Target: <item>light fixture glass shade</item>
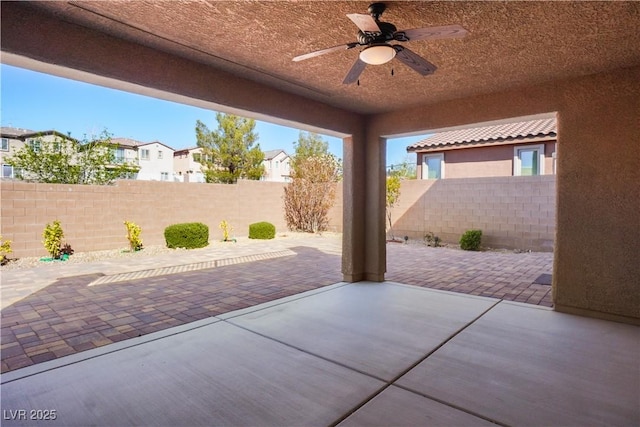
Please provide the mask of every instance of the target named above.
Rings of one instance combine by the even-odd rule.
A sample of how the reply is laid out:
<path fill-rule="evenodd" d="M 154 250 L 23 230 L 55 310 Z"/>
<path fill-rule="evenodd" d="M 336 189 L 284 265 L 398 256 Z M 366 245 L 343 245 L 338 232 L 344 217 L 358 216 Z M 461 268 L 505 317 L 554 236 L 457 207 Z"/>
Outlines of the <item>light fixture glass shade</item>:
<path fill-rule="evenodd" d="M 389 45 L 386 44 L 382 45 L 377 45 L 371 46 L 361 51 L 359 56 L 362 61 L 368 64 L 373 65 L 380 65 L 388 62 L 394 58 L 396 53 L 395 49 Z"/>

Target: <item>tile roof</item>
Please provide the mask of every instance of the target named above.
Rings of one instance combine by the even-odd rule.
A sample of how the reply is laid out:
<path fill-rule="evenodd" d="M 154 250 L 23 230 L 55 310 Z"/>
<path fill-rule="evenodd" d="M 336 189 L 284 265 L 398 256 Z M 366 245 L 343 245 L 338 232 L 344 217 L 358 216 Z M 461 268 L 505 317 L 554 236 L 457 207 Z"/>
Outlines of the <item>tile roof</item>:
<path fill-rule="evenodd" d="M 142 142 L 128 138 L 124 138 L 118 137 L 120 138 L 113 138 L 111 139 L 111 143 L 123 146 L 136 147 L 147 144 L 147 143 Z"/>
<path fill-rule="evenodd" d="M 454 145 L 471 145 L 501 141 L 518 140 L 524 140 L 542 137 L 555 137 L 557 134 L 556 118 L 543 119 L 519 122 L 508 123 L 496 125 L 462 129 L 440 132 L 432 135 L 414 144 L 407 147 L 408 152 L 420 151 L 423 149 L 429 149 Z"/>
<path fill-rule="evenodd" d="M 264 158 L 265 160 L 269 160 L 274 158 L 281 152 L 282 152 L 287 156 L 288 156 L 286 152 L 282 149 L 276 149 L 274 150 L 270 150 L 264 151 Z"/>
<path fill-rule="evenodd" d="M 70 136 L 61 132 L 54 130 L 35 131 L 31 130 L 11 127 L 0 127 L 0 134 L 5 137 L 22 140 L 33 137 L 37 138 L 49 135 L 52 135 L 69 140 L 76 141 L 78 140 Z"/>
<path fill-rule="evenodd" d="M 18 138 L 22 136 L 35 133 L 35 131 L 25 129 L 10 127 L 1 127 L 0 130 L 0 134 L 5 137 Z"/>

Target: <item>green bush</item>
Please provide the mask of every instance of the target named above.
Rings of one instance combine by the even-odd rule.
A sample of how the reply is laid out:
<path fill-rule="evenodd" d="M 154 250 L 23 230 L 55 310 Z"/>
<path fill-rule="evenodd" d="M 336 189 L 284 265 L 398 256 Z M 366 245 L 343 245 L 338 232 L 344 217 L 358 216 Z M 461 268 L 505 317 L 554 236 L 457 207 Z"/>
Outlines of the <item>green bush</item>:
<path fill-rule="evenodd" d="M 166 243 L 168 248 L 182 248 L 191 249 L 204 247 L 208 245 L 209 233 L 209 229 L 207 225 L 200 223 L 183 223 L 179 224 L 176 224 L 166 227 L 164 233 Z"/>
<path fill-rule="evenodd" d="M 472 251 L 476 251 L 480 249 L 481 242 L 482 232 L 481 230 L 467 230 L 461 237 L 459 241 L 461 249 L 466 250 Z"/>
<path fill-rule="evenodd" d="M 249 239 L 273 239 L 275 236 L 276 230 L 274 225 L 268 222 L 260 222 L 254 223 L 249 225 Z"/>
<path fill-rule="evenodd" d="M 44 239 L 43 243 L 45 248 L 50 255 L 54 259 L 58 259 L 61 254 L 61 250 L 62 240 L 64 236 L 64 233 L 59 220 L 55 220 L 52 224 L 47 223 L 43 233 L 43 237 Z"/>

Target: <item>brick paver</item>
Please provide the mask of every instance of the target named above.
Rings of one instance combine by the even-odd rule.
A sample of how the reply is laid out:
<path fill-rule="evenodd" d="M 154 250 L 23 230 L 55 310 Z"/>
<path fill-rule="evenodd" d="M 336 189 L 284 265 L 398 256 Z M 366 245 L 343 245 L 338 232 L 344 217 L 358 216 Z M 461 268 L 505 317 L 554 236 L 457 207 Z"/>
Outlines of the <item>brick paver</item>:
<path fill-rule="evenodd" d="M 339 247 L 339 240 L 323 243 L 324 251 L 308 246 L 290 247 L 283 257 L 262 259 L 258 256 L 245 263 L 217 262 L 215 268 L 194 270 L 178 269 L 179 273 L 163 275 L 143 274 L 138 278 L 115 282 L 104 281 L 104 274 L 95 272 L 71 277 L 64 277 L 1 310 L 2 332 L 0 345 L 2 373 L 8 371 L 172 327 L 332 284 L 341 281 Z M 520 254 L 488 252 L 473 253 L 444 248 L 430 248 L 416 245 L 388 244 L 388 280 L 419 286 L 550 306 L 550 286 L 533 283 L 542 274 L 551 273 L 553 256 L 549 253 L 526 253 Z"/>
<path fill-rule="evenodd" d="M 387 271 L 385 278 L 391 281 L 442 290 L 495 298 L 552 307 L 551 286 L 534 283 L 540 275 L 552 273 L 553 253 L 473 252 L 444 248 L 434 248 L 421 246 L 398 244 L 387 244 Z"/>

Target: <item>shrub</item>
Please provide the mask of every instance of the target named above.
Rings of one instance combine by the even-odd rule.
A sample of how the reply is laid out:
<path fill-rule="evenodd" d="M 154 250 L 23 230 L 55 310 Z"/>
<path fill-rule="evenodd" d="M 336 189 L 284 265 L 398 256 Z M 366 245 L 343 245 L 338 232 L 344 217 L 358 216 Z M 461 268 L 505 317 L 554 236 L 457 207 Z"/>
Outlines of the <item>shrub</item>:
<path fill-rule="evenodd" d="M 124 224 L 127 230 L 127 237 L 130 246 L 130 250 L 133 252 L 141 250 L 143 247 L 142 241 L 140 237 L 141 231 L 141 227 L 132 222 L 126 221 L 125 219 Z"/>
<path fill-rule="evenodd" d="M 231 240 L 230 237 L 230 232 L 233 231 L 233 227 L 225 220 L 224 220 L 219 224 L 219 228 L 222 230 L 223 234 L 223 241 L 227 242 Z"/>
<path fill-rule="evenodd" d="M 72 249 L 71 245 L 67 243 L 66 243 L 60 247 L 60 255 L 62 259 L 63 255 L 67 255 L 67 257 L 74 254 L 74 249 Z"/>
<path fill-rule="evenodd" d="M 297 161 L 291 174 L 292 180 L 284 189 L 284 197 L 285 219 L 290 230 L 316 233 L 327 230 L 329 221 L 328 213 L 334 203 L 339 172 L 339 162 L 330 155 L 308 157 Z"/>
<path fill-rule="evenodd" d="M 50 254 L 52 259 L 57 259 L 60 257 L 61 253 L 62 238 L 64 237 L 64 233 L 60 223 L 57 219 L 51 224 L 47 223 L 43 232 L 43 237 L 44 239 L 43 244 L 48 253 Z"/>
<path fill-rule="evenodd" d="M 200 223 L 182 223 L 180 224 L 176 224 L 166 227 L 164 231 L 165 240 L 168 248 L 182 248 L 191 249 L 204 247 L 208 245 L 209 229 L 207 225 Z"/>
<path fill-rule="evenodd" d="M 8 262 L 8 258 L 6 256 L 7 254 L 12 253 L 11 243 L 13 243 L 9 240 L 2 241 L 2 237 L 0 234 L 0 265 L 3 265 Z"/>
<path fill-rule="evenodd" d="M 440 237 L 429 231 L 425 234 L 424 239 L 427 245 L 428 246 L 437 247 L 441 246 L 442 241 Z"/>
<path fill-rule="evenodd" d="M 468 230 L 460 237 L 460 245 L 461 249 L 466 250 L 475 251 L 479 250 L 481 244 L 482 230 Z"/>
<path fill-rule="evenodd" d="M 249 225 L 249 239 L 273 239 L 275 236 L 276 230 L 274 225 L 268 222 L 260 222 L 254 223 Z"/>

